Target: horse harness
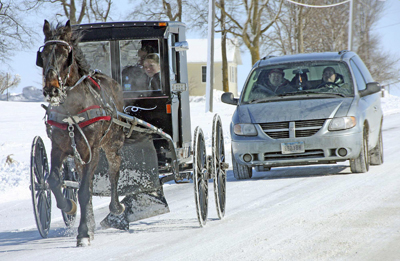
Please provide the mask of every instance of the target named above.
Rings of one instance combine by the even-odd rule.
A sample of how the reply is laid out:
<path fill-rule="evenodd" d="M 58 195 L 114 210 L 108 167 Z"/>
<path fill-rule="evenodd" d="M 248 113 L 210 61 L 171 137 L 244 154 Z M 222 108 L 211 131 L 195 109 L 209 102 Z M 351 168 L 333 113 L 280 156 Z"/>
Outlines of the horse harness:
<path fill-rule="evenodd" d="M 69 91 L 84 81 L 82 80 L 88 79 L 95 85 L 100 92 L 100 94 L 98 93 L 90 87 L 89 89 L 94 96 L 102 105 L 92 105 L 82 110 L 75 115 L 71 115 L 66 108 L 64 108 L 67 113 L 61 113 L 55 108 L 42 105 L 42 107 L 46 109 L 46 119 L 45 123 L 47 127 L 47 134 L 51 140 L 51 126 L 53 126 L 63 130 L 68 130 L 71 141 L 71 146 L 74 152 L 74 157 L 82 164 L 88 164 L 91 160 L 92 156 L 90 145 L 82 129 L 83 128 L 93 123 L 100 121 L 110 121 L 109 125 L 102 137 L 100 143 L 110 129 L 116 115 L 116 109 L 111 97 L 109 97 L 113 106 L 112 108 L 105 100 L 103 91 L 100 86 L 92 77 L 97 71 L 93 71 L 87 75 L 82 76 L 74 86 L 68 87 Z M 80 132 L 86 143 L 90 154 L 89 161 L 85 163 L 82 159 L 76 147 L 75 136 L 74 132 L 75 128 Z"/>

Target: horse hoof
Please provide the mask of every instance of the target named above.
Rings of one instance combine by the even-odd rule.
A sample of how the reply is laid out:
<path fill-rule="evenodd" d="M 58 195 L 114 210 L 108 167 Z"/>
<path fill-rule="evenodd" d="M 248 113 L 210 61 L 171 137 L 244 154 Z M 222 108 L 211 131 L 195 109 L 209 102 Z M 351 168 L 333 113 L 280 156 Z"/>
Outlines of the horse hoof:
<path fill-rule="evenodd" d="M 72 200 L 70 198 L 71 206 L 71 210 L 67 212 L 64 212 L 68 215 L 75 215 L 77 211 L 77 207 L 76 203 Z"/>
<path fill-rule="evenodd" d="M 81 238 L 77 239 L 77 247 L 85 247 L 90 246 L 90 238 Z"/>
<path fill-rule="evenodd" d="M 125 208 L 124 204 L 120 204 L 120 208 L 118 209 L 119 208 L 115 209 L 110 207 L 110 212 L 115 215 L 122 215 L 124 213 L 125 209 Z"/>

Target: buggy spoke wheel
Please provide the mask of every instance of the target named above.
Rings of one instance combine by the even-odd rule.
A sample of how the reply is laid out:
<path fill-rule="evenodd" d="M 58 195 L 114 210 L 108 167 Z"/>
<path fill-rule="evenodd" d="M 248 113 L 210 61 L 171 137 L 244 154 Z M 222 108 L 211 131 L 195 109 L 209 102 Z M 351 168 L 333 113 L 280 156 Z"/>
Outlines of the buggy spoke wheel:
<path fill-rule="evenodd" d="M 205 146 L 204 135 L 200 127 L 196 127 L 194 136 L 193 153 L 193 178 L 195 197 L 197 215 L 200 226 L 203 227 L 206 223 L 208 212 L 208 176 L 206 150 Z"/>
<path fill-rule="evenodd" d="M 43 141 L 39 136 L 36 136 L 33 141 L 31 151 L 31 191 L 33 207 L 34 214 L 37 227 L 40 234 L 43 238 L 47 237 L 49 231 L 51 220 L 51 192 L 49 188 L 47 183 L 47 179 L 49 175 L 49 172 L 47 156 Z"/>
<path fill-rule="evenodd" d="M 69 158 L 64 159 L 62 172 L 63 176 L 63 180 L 73 181 L 77 181 L 77 175 L 75 171 L 73 158 Z M 72 201 L 77 202 L 77 189 L 65 187 L 62 190 L 64 197 L 67 199 L 74 200 Z M 67 227 L 71 227 L 73 226 L 75 222 L 76 214 L 72 215 L 66 214 L 62 209 L 61 211 L 64 222 Z"/>
<path fill-rule="evenodd" d="M 212 166 L 213 174 L 214 182 L 213 180 L 214 188 L 215 200 L 218 217 L 221 219 L 225 216 L 226 192 L 226 181 L 225 158 L 225 154 L 223 133 L 221 120 L 218 114 L 215 114 L 213 119 L 212 140 Z"/>

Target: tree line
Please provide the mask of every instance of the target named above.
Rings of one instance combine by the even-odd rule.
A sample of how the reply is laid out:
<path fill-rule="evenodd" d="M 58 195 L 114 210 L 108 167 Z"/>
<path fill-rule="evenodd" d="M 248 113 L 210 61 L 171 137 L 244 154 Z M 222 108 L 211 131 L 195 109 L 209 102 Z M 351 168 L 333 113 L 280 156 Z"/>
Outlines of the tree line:
<path fill-rule="evenodd" d="M 229 87 L 226 48 L 227 42 L 236 37 L 241 47 L 251 55 L 252 65 L 263 56 L 346 50 L 348 41 L 349 11 L 349 3 L 323 8 L 315 7 L 337 4 L 344 0 L 295 0 L 291 1 L 283 0 L 215 0 L 216 14 L 215 32 L 221 35 L 221 46 L 223 62 L 222 77 L 224 91 L 228 91 Z M 16 50 L 29 48 L 33 38 L 38 36 L 41 31 L 29 26 L 26 14 L 43 15 L 44 10 L 54 10 L 53 16 L 56 20 L 61 21 L 69 19 L 73 24 L 114 21 L 116 14 L 117 1 L 103 0 L 0 0 L 0 62 L 6 65 Z M 382 43 L 372 29 L 384 14 L 386 3 L 381 1 L 371 0 L 354 0 L 353 37 L 353 51 L 357 52 L 369 68 L 375 80 L 384 83 L 398 81 L 398 63 L 400 59 L 387 52 L 382 51 Z M 125 20 L 161 20 L 180 21 L 186 23 L 188 30 L 198 32 L 205 37 L 207 32 L 208 0 L 127 0 L 123 10 L 130 10 L 123 14 Z M 16 85 L 18 76 L 11 76 L 7 73 L 0 71 L 0 83 L 7 86 L 0 86 L 0 94 L 6 89 Z M 4 80 L 6 74 L 8 81 Z M 305 5 L 294 4 L 295 2 Z"/>

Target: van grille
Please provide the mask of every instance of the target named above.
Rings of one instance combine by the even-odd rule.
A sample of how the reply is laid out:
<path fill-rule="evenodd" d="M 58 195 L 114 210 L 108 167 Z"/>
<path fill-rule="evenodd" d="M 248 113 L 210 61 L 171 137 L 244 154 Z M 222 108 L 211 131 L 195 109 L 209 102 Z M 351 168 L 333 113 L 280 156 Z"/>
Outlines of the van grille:
<path fill-rule="evenodd" d="M 327 119 L 319 119 L 315 120 L 310 120 L 287 122 L 261 123 L 260 125 L 264 132 L 266 134 L 273 139 L 295 138 L 304 137 L 309 137 L 313 135 L 319 131 L 322 127 L 326 120 Z"/>
<path fill-rule="evenodd" d="M 323 158 L 324 156 L 324 151 L 320 149 L 315 149 L 317 150 L 307 150 L 303 153 L 289 154 L 283 154 L 280 152 L 274 152 L 264 153 L 264 160 L 267 161 L 287 160 L 296 159 L 306 159 L 319 158 Z"/>

